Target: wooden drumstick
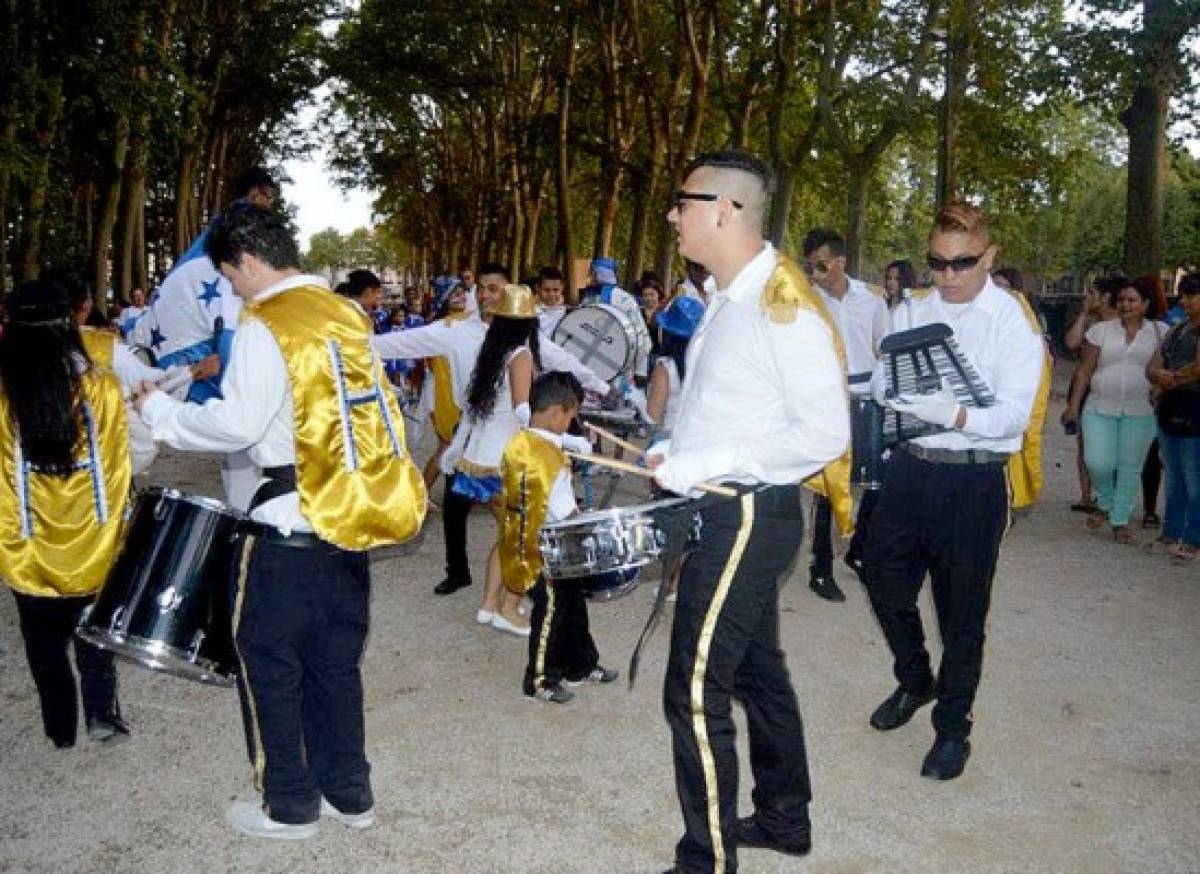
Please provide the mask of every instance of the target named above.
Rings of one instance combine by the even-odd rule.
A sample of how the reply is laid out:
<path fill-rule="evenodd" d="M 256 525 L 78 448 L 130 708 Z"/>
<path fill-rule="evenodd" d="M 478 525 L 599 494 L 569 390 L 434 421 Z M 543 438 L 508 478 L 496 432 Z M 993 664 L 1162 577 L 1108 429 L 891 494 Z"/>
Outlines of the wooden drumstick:
<path fill-rule="evenodd" d="M 601 427 L 590 422 L 585 422 L 584 427 L 592 431 L 601 437 L 618 446 L 641 456 L 646 451 L 642 448 L 623 439 Z"/>
<path fill-rule="evenodd" d="M 647 478 L 653 478 L 653 472 L 635 465 L 609 458 L 603 455 L 578 453 L 564 449 L 565 454 L 581 461 L 590 462 Z M 693 487 L 699 490 L 726 497 L 736 497 L 738 493 L 733 489 L 718 484 L 703 482 Z"/>

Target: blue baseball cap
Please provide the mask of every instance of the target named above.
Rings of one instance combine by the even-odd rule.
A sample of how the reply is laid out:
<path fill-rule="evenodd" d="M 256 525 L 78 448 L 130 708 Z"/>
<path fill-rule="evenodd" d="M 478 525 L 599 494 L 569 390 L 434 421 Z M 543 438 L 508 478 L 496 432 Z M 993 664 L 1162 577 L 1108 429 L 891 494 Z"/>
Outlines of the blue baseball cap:
<path fill-rule="evenodd" d="M 671 333 L 686 338 L 690 338 L 697 328 L 704 314 L 705 306 L 701 301 L 690 297 L 678 297 L 672 301 L 665 310 L 658 315 L 656 321 L 658 326 Z"/>

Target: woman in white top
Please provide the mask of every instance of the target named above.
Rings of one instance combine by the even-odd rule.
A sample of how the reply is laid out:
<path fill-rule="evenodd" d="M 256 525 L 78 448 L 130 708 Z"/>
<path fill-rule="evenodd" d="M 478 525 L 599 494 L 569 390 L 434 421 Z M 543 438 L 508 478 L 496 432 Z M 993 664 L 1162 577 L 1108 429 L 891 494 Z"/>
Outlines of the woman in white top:
<path fill-rule="evenodd" d="M 498 496 L 500 489 L 499 465 L 506 444 L 529 420 L 528 398 L 533 378 L 540 365 L 537 310 L 531 290 L 525 286 L 507 285 L 479 352 L 467 392 L 465 416 L 442 460 L 443 470 L 454 469 L 451 490 L 479 503 L 489 505 L 500 522 Z M 478 623 L 521 636 L 529 635 L 529 622 L 519 611 L 521 597 L 504 589 L 497 547 L 494 543 L 487 562 L 484 598 L 476 617 Z"/>
<path fill-rule="evenodd" d="M 657 323 L 662 332 L 662 345 L 651 376 L 647 402 L 647 412 L 650 419 L 658 425 L 655 442 L 668 437 L 678 418 L 687 347 L 703 316 L 705 306 L 698 299 L 690 297 L 677 297 L 658 316 Z"/>
<path fill-rule="evenodd" d="M 1122 281 L 1116 300 L 1118 318 L 1095 323 L 1087 330 L 1081 362 L 1072 381 L 1068 406 L 1061 419 L 1065 425 L 1082 420 L 1086 463 L 1097 497 L 1097 510 L 1089 515 L 1088 526 L 1097 529 L 1107 518 L 1115 539 L 1121 542 L 1132 542 L 1128 526 L 1143 464 L 1157 428 L 1145 371 L 1166 329 L 1159 323 L 1144 319 L 1150 302 L 1148 295 L 1128 281 Z"/>

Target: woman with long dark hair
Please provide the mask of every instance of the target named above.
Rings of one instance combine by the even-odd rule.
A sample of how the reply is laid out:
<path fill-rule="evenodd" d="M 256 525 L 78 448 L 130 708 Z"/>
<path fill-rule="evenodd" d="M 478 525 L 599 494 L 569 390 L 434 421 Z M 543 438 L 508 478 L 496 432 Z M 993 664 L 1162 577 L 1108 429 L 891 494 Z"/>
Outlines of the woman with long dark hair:
<path fill-rule="evenodd" d="M 917 287 L 917 277 L 911 261 L 904 259 L 899 259 L 891 262 L 885 268 L 884 288 L 886 292 L 888 308 L 892 309 L 902 301 L 905 289 L 910 292 Z"/>
<path fill-rule="evenodd" d="M 0 353 L 0 574 L 14 591 L 29 665 L 39 696 L 45 733 L 60 749 L 75 745 L 79 701 L 67 652 L 72 633 L 115 559 L 133 473 L 124 398 L 118 381 L 111 371 L 112 344 L 92 344 L 90 356 L 72 313 L 68 289 L 56 282 L 40 281 L 22 284 L 5 302 L 6 322 Z M 88 736 L 98 742 L 130 734 L 117 705 L 117 679 L 111 655 L 77 639 L 74 645 Z"/>
<path fill-rule="evenodd" d="M 506 285 L 475 363 L 466 398 L 465 421 L 460 425 L 443 459 L 443 470 L 449 462 L 455 470 L 451 490 L 476 502 L 490 505 L 499 520 L 499 507 L 494 504 L 500 490 L 499 463 L 508 441 L 529 421 L 528 398 L 534 375 L 541 369 L 537 310 L 532 291 L 525 285 Z M 488 559 L 483 602 L 475 617 L 480 624 L 490 624 L 496 629 L 523 636 L 529 633 L 528 621 L 519 613 L 520 596 L 504 590 L 497 548 L 494 543 Z"/>

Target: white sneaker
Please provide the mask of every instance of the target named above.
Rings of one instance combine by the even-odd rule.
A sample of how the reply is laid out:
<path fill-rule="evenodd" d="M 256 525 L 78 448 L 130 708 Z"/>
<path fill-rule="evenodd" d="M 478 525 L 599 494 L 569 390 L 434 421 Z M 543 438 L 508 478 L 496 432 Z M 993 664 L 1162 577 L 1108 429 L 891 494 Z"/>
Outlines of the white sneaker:
<path fill-rule="evenodd" d="M 270 818 L 259 803 L 244 801 L 234 801 L 225 811 L 226 822 L 238 831 L 248 836 L 275 839 L 298 840 L 310 839 L 318 834 L 318 826 L 316 822 L 301 824 L 289 824 L 277 822 Z"/>
<path fill-rule="evenodd" d="M 494 629 L 522 637 L 529 637 L 530 633 L 530 626 L 520 627 L 510 622 L 501 615 L 497 613 L 493 618 L 491 624 Z"/>
<path fill-rule="evenodd" d="M 482 609 L 478 609 L 475 619 L 477 624 L 486 625 L 492 624 L 496 616 L 496 613 Z"/>
<path fill-rule="evenodd" d="M 334 819 L 348 827 L 357 830 L 365 829 L 375 824 L 375 812 L 373 807 L 361 813 L 355 814 L 348 814 L 340 812 L 322 796 L 320 812 L 320 816 Z"/>

